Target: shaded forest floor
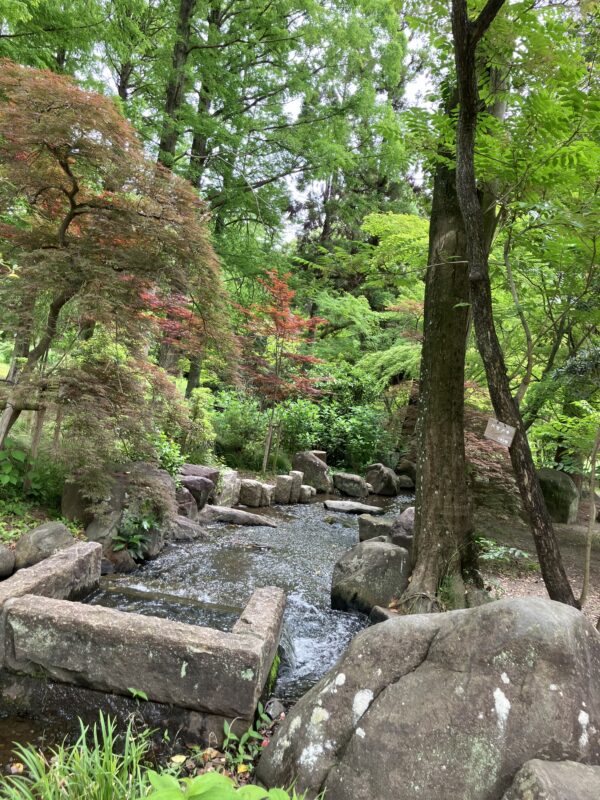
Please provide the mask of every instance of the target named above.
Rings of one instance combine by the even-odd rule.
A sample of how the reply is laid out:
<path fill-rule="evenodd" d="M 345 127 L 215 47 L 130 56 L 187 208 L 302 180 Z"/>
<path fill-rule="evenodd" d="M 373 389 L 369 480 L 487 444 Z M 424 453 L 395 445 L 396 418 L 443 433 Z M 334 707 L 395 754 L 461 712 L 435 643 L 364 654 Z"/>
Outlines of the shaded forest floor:
<path fill-rule="evenodd" d="M 548 597 L 540 571 L 533 539 L 528 527 L 520 518 L 501 519 L 482 508 L 476 513 L 476 526 L 478 534 L 494 540 L 500 545 L 525 551 L 531 556 L 531 562 L 526 559 L 517 559 L 508 563 L 482 562 L 482 570 L 486 584 L 494 597 L 518 596 Z M 555 528 L 566 570 L 576 597 L 580 594 L 582 585 L 587 531 L 589 516 L 589 501 L 582 497 L 577 523 L 570 525 L 555 524 Z M 600 617 L 600 524 L 596 523 L 593 539 L 589 598 L 583 610 L 586 616 L 595 624 Z"/>

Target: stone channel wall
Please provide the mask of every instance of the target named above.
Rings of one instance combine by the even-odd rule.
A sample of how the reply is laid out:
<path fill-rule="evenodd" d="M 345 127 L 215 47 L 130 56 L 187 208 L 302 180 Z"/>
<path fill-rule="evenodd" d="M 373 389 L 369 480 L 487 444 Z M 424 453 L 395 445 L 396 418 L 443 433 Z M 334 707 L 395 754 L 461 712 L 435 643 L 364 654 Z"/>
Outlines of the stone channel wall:
<path fill-rule="evenodd" d="M 82 702 L 82 715 L 88 706 L 122 709 L 122 715 L 132 708 L 152 725 L 182 728 L 208 742 L 222 738 L 223 720 L 238 719 L 237 728 L 250 724 L 273 662 L 280 637 L 285 600 L 284 591 L 270 586 L 255 591 L 231 633 L 80 603 L 73 599 L 86 595 L 100 580 L 101 545 L 87 542 L 64 550 L 29 569 L 22 570 L 0 584 L 0 710 L 39 712 L 38 703 L 46 697 L 52 703 L 64 702 L 66 687 L 75 687 L 72 703 Z M 137 702 L 131 692 L 144 693 L 149 702 Z"/>

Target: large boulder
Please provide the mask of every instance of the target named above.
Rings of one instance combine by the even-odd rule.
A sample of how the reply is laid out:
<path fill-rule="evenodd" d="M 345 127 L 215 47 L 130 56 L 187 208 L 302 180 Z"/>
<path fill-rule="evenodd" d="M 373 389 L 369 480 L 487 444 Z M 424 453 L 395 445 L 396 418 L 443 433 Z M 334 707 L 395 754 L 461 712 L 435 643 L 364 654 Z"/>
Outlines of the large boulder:
<path fill-rule="evenodd" d="M 76 543 L 76 540 L 65 525 L 60 522 L 48 522 L 23 534 L 16 543 L 14 564 L 16 569 L 32 566 L 59 551 Z"/>
<path fill-rule="evenodd" d="M 171 524 L 171 538 L 176 541 L 190 541 L 207 538 L 205 531 L 197 522 L 185 516 L 180 515 L 175 517 Z"/>
<path fill-rule="evenodd" d="M 144 462 L 134 462 L 116 466 L 106 475 L 109 488 L 103 501 L 91 507 L 83 502 L 84 490 L 77 480 L 65 484 L 62 508 L 70 511 L 69 517 L 87 526 L 85 531 L 87 539 L 102 544 L 104 558 L 111 562 L 117 571 L 129 571 L 135 567 L 135 560 L 127 550 L 113 550 L 113 539 L 122 534 L 125 521 L 131 522 L 145 517 L 153 520 L 152 528 L 148 530 L 140 526 L 139 533 L 145 537 L 144 557 L 155 557 L 169 537 L 171 524 L 178 512 L 178 504 L 175 481 L 168 473 L 152 464 Z M 206 481 L 206 478 L 194 478 L 190 476 L 190 480 Z"/>
<path fill-rule="evenodd" d="M 333 482 L 335 487 L 341 494 L 352 497 L 363 498 L 367 497 L 369 493 L 369 489 L 366 481 L 358 475 L 347 473 L 336 473 L 333 477 Z"/>
<path fill-rule="evenodd" d="M 243 479 L 241 482 L 240 495 L 239 500 L 240 504 L 249 507 L 255 507 L 257 508 L 262 506 L 263 492 L 263 485 L 260 481 L 252 479 Z"/>
<path fill-rule="evenodd" d="M 184 516 L 192 520 L 198 519 L 197 518 L 199 510 L 197 502 L 191 492 L 185 486 L 178 486 L 176 492 L 177 510 L 179 515 Z"/>
<path fill-rule="evenodd" d="M 268 786 L 295 785 L 297 792 L 309 791 L 311 798 L 324 789 L 328 800 L 378 800 L 401 797 L 405 800 L 500 800 L 524 762 L 533 758 L 600 763 L 600 635 L 582 613 L 561 603 L 530 597 L 497 601 L 472 609 L 430 615 L 400 616 L 360 632 L 336 666 L 294 706 L 261 758 L 257 777 Z"/>
<path fill-rule="evenodd" d="M 377 463 L 369 466 L 366 473 L 365 479 L 372 487 L 374 494 L 385 496 L 397 496 L 399 489 L 399 481 L 398 477 L 393 470 L 381 463 Z"/>
<path fill-rule="evenodd" d="M 4 545 L 0 545 L 0 580 L 9 577 L 13 573 L 15 566 L 15 551 Z"/>
<path fill-rule="evenodd" d="M 394 521 L 394 532 L 402 532 L 410 535 L 414 534 L 415 506 L 410 506 L 403 511 Z"/>
<path fill-rule="evenodd" d="M 294 482 L 294 478 L 290 475 L 278 475 L 276 478 L 276 482 L 273 497 L 273 502 L 276 504 L 281 504 L 286 505 L 290 503 L 292 490 Z"/>
<path fill-rule="evenodd" d="M 579 500 L 579 495 L 576 485 L 570 476 L 561 471 L 544 468 L 538 472 L 538 477 L 546 505 L 552 520 L 558 523 L 571 524 L 575 523 L 577 519 Z"/>
<path fill-rule="evenodd" d="M 371 514 L 362 514 L 359 518 L 359 541 L 366 541 L 381 536 L 387 536 L 391 535 L 394 525 L 394 520 L 386 517 L 378 517 Z"/>
<path fill-rule="evenodd" d="M 213 495 L 215 488 L 215 484 L 208 478 L 203 476 L 185 475 L 180 475 L 180 484 L 192 494 L 197 504 L 198 510 L 202 509 Z"/>
<path fill-rule="evenodd" d="M 321 451 L 303 451 L 296 454 L 293 459 L 293 470 L 302 472 L 304 484 L 313 486 L 319 493 L 329 493 L 333 486 L 327 464 L 316 453 Z"/>
<path fill-rule="evenodd" d="M 600 800 L 600 767 L 586 765 L 572 761 L 554 762 L 537 759 L 532 759 L 524 764 L 517 774 L 512 786 L 503 797 L 503 800 Z"/>
<path fill-rule="evenodd" d="M 306 504 L 310 503 L 313 498 L 316 494 L 316 489 L 311 486 L 302 484 L 300 490 L 298 502 L 302 504 Z"/>
<path fill-rule="evenodd" d="M 408 584 L 410 572 L 410 561 L 407 551 L 390 543 L 370 540 L 359 543 L 344 554 L 335 565 L 332 578 L 331 597 L 331 608 L 345 611 L 354 610 L 369 614 L 374 606 L 388 606 L 393 599 L 400 597 Z"/>
<path fill-rule="evenodd" d="M 221 473 L 218 487 L 215 493 L 214 500 L 217 505 L 231 507 L 236 506 L 239 502 L 241 484 L 241 480 L 237 471 L 229 469 L 225 469 Z"/>
<path fill-rule="evenodd" d="M 303 485 L 304 475 L 302 471 L 298 470 L 293 470 L 289 472 L 289 476 L 292 480 L 290 495 L 290 503 L 298 503 L 300 498 L 301 486 Z M 315 492 L 317 491 L 315 488 Z"/>
<path fill-rule="evenodd" d="M 395 473 L 399 476 L 404 476 L 409 477 L 414 487 L 416 480 L 416 465 L 411 461 L 407 459 L 401 459 L 397 465 L 395 469 Z"/>
<path fill-rule="evenodd" d="M 180 470 L 180 476 L 185 476 L 204 477 L 211 481 L 215 487 L 218 485 L 220 474 L 220 469 L 208 466 L 191 464 L 185 463 Z"/>

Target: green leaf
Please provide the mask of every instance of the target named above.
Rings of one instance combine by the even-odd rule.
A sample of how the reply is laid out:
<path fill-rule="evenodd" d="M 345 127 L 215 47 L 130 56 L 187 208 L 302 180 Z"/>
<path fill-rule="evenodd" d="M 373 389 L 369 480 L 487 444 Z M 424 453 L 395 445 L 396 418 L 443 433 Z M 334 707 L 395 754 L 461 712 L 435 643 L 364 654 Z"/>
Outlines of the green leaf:
<path fill-rule="evenodd" d="M 179 783 L 172 775 L 160 774 L 152 770 L 148 770 L 148 777 L 153 788 L 160 790 L 178 790 L 181 794 L 181 791 Z"/>

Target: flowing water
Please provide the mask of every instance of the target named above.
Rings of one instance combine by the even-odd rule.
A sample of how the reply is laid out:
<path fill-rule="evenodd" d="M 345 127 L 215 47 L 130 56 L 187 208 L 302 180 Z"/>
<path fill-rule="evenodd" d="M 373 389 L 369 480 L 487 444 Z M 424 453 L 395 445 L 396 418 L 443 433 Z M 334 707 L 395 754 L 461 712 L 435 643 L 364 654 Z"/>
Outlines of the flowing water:
<path fill-rule="evenodd" d="M 158 557 L 131 574 L 106 576 L 102 580 L 100 588 L 88 598 L 88 602 L 131 612 L 162 617 L 188 623 L 230 630 L 255 588 L 275 584 L 287 592 L 287 602 L 282 639 L 282 663 L 274 695 L 291 703 L 311 687 L 336 662 L 356 633 L 366 625 L 367 619 L 363 614 L 334 611 L 330 607 L 330 590 L 333 567 L 341 555 L 358 541 L 358 521 L 356 516 L 326 511 L 321 499 L 311 504 L 276 507 L 265 511 L 278 527 L 246 527 L 216 524 L 208 527 L 208 541 L 169 544 Z M 52 740 L 52 726 L 16 718 L 0 720 L 0 763 L 4 762 L 15 741 L 35 741 L 45 733 Z M 411 495 L 390 500 L 369 498 L 368 502 L 385 506 L 389 513 L 396 513 L 412 501 Z"/>

